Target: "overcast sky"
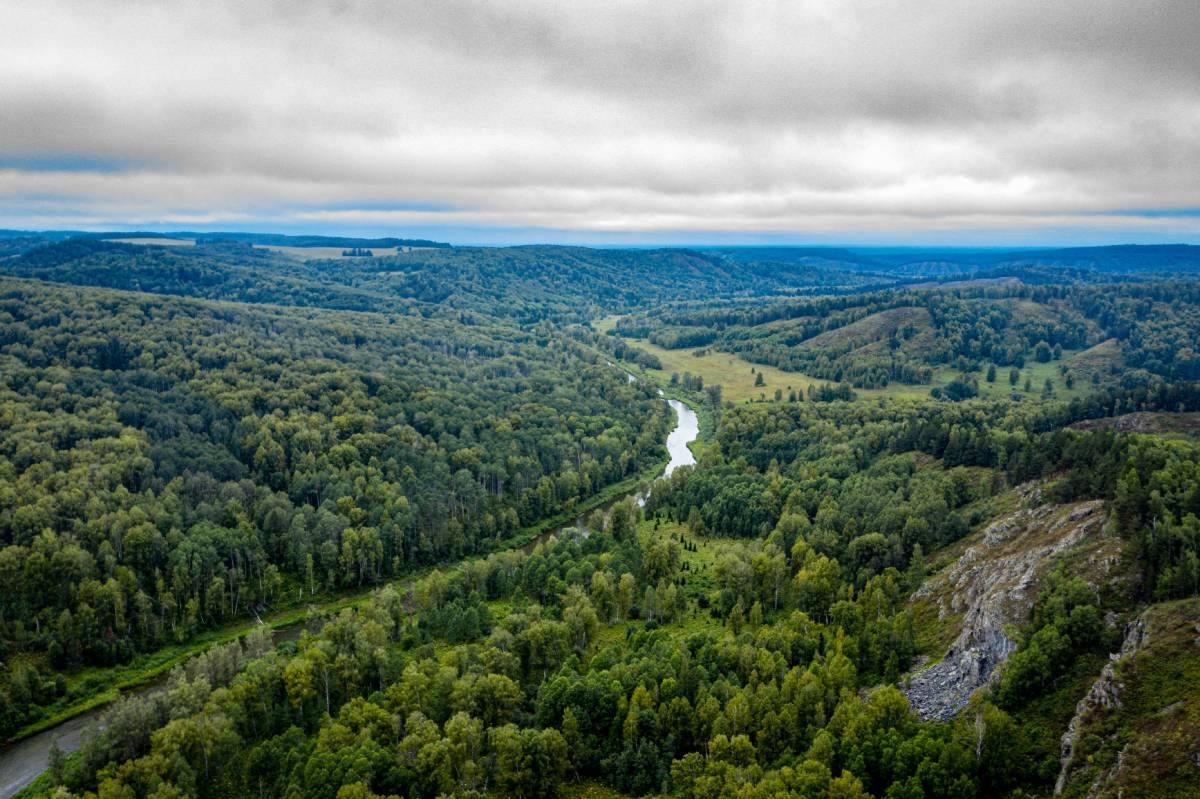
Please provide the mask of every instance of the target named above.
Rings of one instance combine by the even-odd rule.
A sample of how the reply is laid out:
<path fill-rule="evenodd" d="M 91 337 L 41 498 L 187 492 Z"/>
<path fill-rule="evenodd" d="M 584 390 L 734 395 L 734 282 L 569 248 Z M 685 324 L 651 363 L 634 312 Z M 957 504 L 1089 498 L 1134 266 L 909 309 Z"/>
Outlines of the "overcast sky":
<path fill-rule="evenodd" d="M 787 2 L 450 2 L 73 2 L 0 0 L 0 228 L 266 229 L 432 236 L 458 241 L 755 242 L 998 244 L 1200 240 L 1200 6 L 1196 0 L 791 0 Z"/>

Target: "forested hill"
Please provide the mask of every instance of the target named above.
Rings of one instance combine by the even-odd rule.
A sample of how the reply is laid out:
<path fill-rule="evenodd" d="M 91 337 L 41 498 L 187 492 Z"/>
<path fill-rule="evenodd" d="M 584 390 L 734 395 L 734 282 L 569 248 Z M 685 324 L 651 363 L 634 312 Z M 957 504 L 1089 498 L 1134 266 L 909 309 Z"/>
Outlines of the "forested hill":
<path fill-rule="evenodd" d="M 752 296 L 817 289 L 843 289 L 868 282 L 862 278 L 812 267 L 794 268 L 741 263 L 685 250 L 610 250 L 541 246 L 502 248 L 431 248 L 378 257 L 305 260 L 239 241 L 202 241 L 193 246 L 148 246 L 88 238 L 75 238 L 35 247 L 0 262 L 0 273 L 56 282 L 251 302 L 358 310 L 393 311 L 414 307 L 425 313 L 475 311 L 528 323 L 544 319 L 581 322 L 604 314 L 627 311 L 668 302 L 709 299 L 714 296 Z"/>
<path fill-rule="evenodd" d="M 532 246 L 504 248 L 457 248 L 447 251 L 415 251 L 390 258 L 376 259 L 363 267 L 391 280 L 396 289 L 407 296 L 469 306 L 483 302 L 489 311 L 526 320 L 546 317 L 580 321 L 606 314 L 672 302 L 703 300 L 716 296 L 755 296 L 861 285 L 864 281 L 853 276 L 812 268 L 790 270 L 740 264 L 689 250 L 605 250 L 575 247 Z"/>
<path fill-rule="evenodd" d="M 676 303 L 817 293 L 835 293 L 928 280 L 1005 280 L 1039 284 L 1171 276 L 1200 271 L 1200 248 L 1183 245 L 1110 247 L 1020 251 L 870 250 L 795 247 L 688 249 L 596 249 L 580 247 L 528 246 L 498 248 L 453 247 L 417 240 L 240 234 L 177 234 L 196 238 L 178 241 L 196 246 L 150 246 L 116 242 L 114 237 L 138 241 L 138 234 L 88 234 L 55 241 L 48 233 L 0 238 L 0 273 L 59 282 L 252 302 L 359 310 L 394 311 L 415 305 L 427 312 L 472 310 L 525 322 L 547 319 L 577 321 Z M 357 248 L 346 252 L 388 248 L 386 253 L 367 258 L 329 257 L 339 247 Z"/>
<path fill-rule="evenodd" d="M 1155 377 L 1181 381 L 1200 380 L 1200 360 L 1194 347 L 1200 335 L 1200 289 L 1194 280 L 1123 283 L 1034 285 L 965 285 L 951 289 L 896 289 L 754 304 L 714 302 L 701 306 L 659 309 L 622 318 L 613 332 L 670 351 L 708 349 L 736 354 L 745 360 L 860 389 L 883 389 L 896 384 L 931 385 L 953 373 L 969 380 L 991 368 L 989 382 L 996 383 L 996 369 L 1020 371 L 1037 363 L 1060 367 L 1045 375 L 1072 388 L 1075 382 L 1143 384 Z"/>
<path fill-rule="evenodd" d="M 1045 280 L 1049 276 L 1073 279 L 1111 279 L 1112 275 L 1165 277 L 1200 273 L 1200 246 L 1176 244 L 1172 245 L 1125 245 L 1069 248 L 991 249 L 912 248 L 762 247 L 705 248 L 705 252 L 738 262 L 785 265 L 795 268 L 805 266 L 874 275 L 879 278 L 901 280 L 934 278 L 953 279 L 1010 275 Z"/>
<path fill-rule="evenodd" d="M 275 252 L 237 243 L 217 243 L 194 247 L 144 246 L 90 239 L 72 239 L 31 249 L 16 257 L 0 262 L 0 273 L 58 283 L 243 302 L 368 311 L 397 310 L 404 304 L 399 297 L 382 295 L 367 287 L 358 287 L 337 281 L 307 263 L 287 258 Z"/>
<path fill-rule="evenodd" d="M 26 239 L 32 242 L 48 243 L 73 238 L 104 240 L 118 239 L 214 241 L 234 241 L 255 245 L 307 248 L 318 247 L 337 247 L 393 248 L 397 247 L 448 248 L 448 243 L 429 240 L 390 237 L 374 238 L 316 235 L 292 235 L 269 233 L 172 231 L 168 232 L 134 231 L 89 232 L 77 231 L 40 231 L 0 230 L 0 243 L 7 239 Z"/>
<path fill-rule="evenodd" d="M 100 690 L 104 682 L 68 683 L 61 675 L 120 664 L 169 644 L 187 644 L 204 630 L 273 609 L 328 600 L 340 591 L 359 590 L 426 565 L 500 547 L 515 534 L 579 507 L 611 486 L 659 466 L 672 414 L 649 385 L 628 382 L 604 354 L 607 343 L 588 331 L 511 320 L 387 293 L 379 282 L 359 286 L 333 262 L 306 263 L 236 243 L 180 248 L 68 239 L 4 261 L 4 271 L 33 278 L 0 277 L 0 585 L 0 656 L 0 739 Z"/>

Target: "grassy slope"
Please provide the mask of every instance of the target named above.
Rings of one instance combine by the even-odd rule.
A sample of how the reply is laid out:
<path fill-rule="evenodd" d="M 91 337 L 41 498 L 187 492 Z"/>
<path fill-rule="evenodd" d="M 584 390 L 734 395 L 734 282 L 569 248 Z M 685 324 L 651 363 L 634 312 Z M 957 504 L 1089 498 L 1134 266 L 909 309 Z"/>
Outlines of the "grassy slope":
<path fill-rule="evenodd" d="M 629 344 L 657 356 L 663 364 L 663 370 L 646 370 L 657 380 L 667 384 L 673 371 L 681 375 L 686 371 L 703 378 L 706 385 L 721 384 L 723 392 L 723 398 L 738 403 L 764 398 L 772 401 L 776 388 L 783 389 L 785 400 L 790 387 L 799 391 L 807 389 L 808 385 L 820 382 L 798 372 L 786 372 L 770 366 L 753 364 L 735 355 L 710 349 L 702 356 L 696 357 L 691 349 L 667 350 L 645 341 L 627 340 Z M 765 385 L 755 386 L 757 372 L 763 375 Z"/>
<path fill-rule="evenodd" d="M 931 316 L 925 308 L 903 307 L 878 312 L 846 325 L 817 335 L 802 342 L 797 346 L 807 349 L 837 348 L 856 345 L 860 346 L 886 337 L 908 325 L 912 325 L 918 329 L 928 329 L 931 325 Z"/>
<path fill-rule="evenodd" d="M 1150 799 L 1178 799 L 1200 796 L 1200 668 L 1200 597 L 1152 606 L 1146 612 L 1147 642 L 1138 653 L 1120 662 L 1116 669 L 1118 682 L 1122 687 L 1119 706 L 1091 714 L 1085 719 L 1076 761 L 1077 767 L 1066 785 L 1065 797 L 1146 797 Z"/>
<path fill-rule="evenodd" d="M 703 378 L 706 385 L 721 384 L 725 399 L 734 402 L 773 401 L 775 389 L 782 389 L 785 401 L 791 388 L 805 392 L 809 386 L 827 382 L 799 372 L 784 371 L 768 365 L 755 364 L 738 356 L 710 348 L 669 350 L 643 340 L 624 338 L 625 343 L 658 357 L 664 368 L 646 372 L 665 384 L 673 373 L 689 372 Z M 1062 359 L 1039 364 L 1029 354 L 1015 387 L 1009 384 L 1010 367 L 998 367 L 995 382 L 987 382 L 984 370 L 970 375 L 978 382 L 980 397 L 992 399 L 1010 398 L 1014 391 L 1024 396 L 1022 401 L 1040 400 L 1046 379 L 1051 379 L 1054 399 L 1070 399 L 1092 392 L 1091 375 L 1098 372 L 1103 383 L 1111 382 L 1110 366 L 1123 366 L 1119 348 L 1112 340 L 1082 351 L 1064 351 Z M 828 344 L 862 338 L 886 328 L 895 329 L 911 323 L 919 328 L 928 325 L 928 313 L 920 309 L 901 308 L 876 314 L 842 328 L 819 335 L 797 346 L 807 346 L 824 338 Z M 937 366 L 930 385 L 909 385 L 894 383 L 883 389 L 854 389 L 861 398 L 927 399 L 933 387 L 941 387 L 962 376 L 960 371 L 948 366 Z M 613 328 L 618 317 L 610 316 L 592 323 L 595 329 L 603 333 Z M 1060 366 L 1066 366 L 1074 379 L 1073 388 L 1067 389 Z M 758 372 L 763 375 L 765 385 L 755 386 Z M 1028 378 L 1032 390 L 1027 394 L 1023 388 Z M 864 344 L 863 353 L 878 343 Z"/>

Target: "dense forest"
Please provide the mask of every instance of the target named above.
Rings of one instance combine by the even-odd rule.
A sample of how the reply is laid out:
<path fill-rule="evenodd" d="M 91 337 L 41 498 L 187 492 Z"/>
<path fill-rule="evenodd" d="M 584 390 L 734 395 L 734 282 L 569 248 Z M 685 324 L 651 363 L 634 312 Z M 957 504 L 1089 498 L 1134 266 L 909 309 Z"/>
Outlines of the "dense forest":
<path fill-rule="evenodd" d="M 302 260 L 227 239 L 174 248 L 65 237 L 0 261 L 0 409 L 0 737 L 10 738 L 96 694 L 98 676 L 176 647 L 165 687 L 112 702 L 75 753 L 54 748 L 30 795 L 120 797 L 663 796 L 745 799 L 791 797 L 1193 796 L 1200 787 L 1199 765 L 1200 464 L 1200 289 L 1177 276 L 1190 251 L 1110 251 L 964 255 L 957 274 L 923 255 L 819 250 L 598 251 L 579 248 L 425 249 L 385 257 Z M 697 460 L 634 497 L 633 486 L 660 469 L 673 418 L 658 389 L 701 412 Z M 255 620 L 292 607 L 305 631 L 277 645 Z M 1019 264 L 1038 279 L 977 277 Z M 532 531 L 584 514 L 553 537 L 532 539 Z M 254 632 L 195 643 L 239 623 Z M 338 239 L 337 247 L 397 246 Z"/>
<path fill-rule="evenodd" d="M 433 319 L 377 318 L 191 302 L 140 294 L 50 288 L 7 280 L 0 287 L 1 445 L 0 570 L 7 589 L 0 600 L 0 622 L 6 652 L 46 651 L 51 669 L 116 662 L 253 609 L 276 604 L 289 589 L 292 596 L 372 584 L 415 567 L 485 549 L 656 463 L 670 415 L 648 388 L 630 383 L 583 342 L 561 332 L 464 325 Z M 45 692 L 31 676 L 37 690 L 6 703 L 0 723 L 9 734 L 26 720 L 21 709 Z"/>

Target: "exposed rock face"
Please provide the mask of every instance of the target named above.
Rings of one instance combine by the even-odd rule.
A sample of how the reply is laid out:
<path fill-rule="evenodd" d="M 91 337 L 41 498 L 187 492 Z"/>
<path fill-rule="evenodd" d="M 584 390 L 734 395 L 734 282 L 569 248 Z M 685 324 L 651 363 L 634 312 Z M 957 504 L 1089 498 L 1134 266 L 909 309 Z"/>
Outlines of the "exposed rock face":
<path fill-rule="evenodd" d="M 1074 423 L 1069 427 L 1080 430 L 1112 429 L 1122 432 L 1145 433 L 1174 433 L 1194 436 L 1200 432 L 1200 413 L 1192 412 L 1171 413 L 1165 412 L 1134 412 L 1119 416 L 1085 420 Z"/>
<path fill-rule="evenodd" d="M 1079 731 L 1085 716 L 1097 708 L 1111 708 L 1120 706 L 1120 697 L 1123 686 L 1116 678 L 1115 667 L 1119 662 L 1139 651 L 1148 641 L 1147 625 L 1144 617 L 1140 617 L 1127 625 L 1123 642 L 1119 652 L 1110 655 L 1110 660 L 1084 697 L 1077 703 L 1075 712 L 1061 740 L 1060 761 L 1060 771 L 1055 786 L 1055 795 L 1060 794 L 1065 786 L 1074 757 Z M 1121 762 L 1119 757 L 1117 768 L 1119 772 Z"/>
<path fill-rule="evenodd" d="M 1105 518 L 1100 501 L 1062 505 L 1040 505 L 1041 489 L 1031 485 L 1022 491 L 1022 508 L 993 522 L 983 533 L 979 542 L 969 547 L 952 567 L 926 581 L 913 597 L 933 599 L 938 604 L 940 618 L 962 613 L 960 632 L 941 661 L 911 676 L 903 689 L 915 711 L 924 719 L 947 720 L 957 715 L 975 691 L 992 680 L 1016 645 L 1005 633 L 1005 626 L 1025 623 L 1040 577 L 1047 571 L 1055 557 L 1072 548 L 1103 527 Z"/>
<path fill-rule="evenodd" d="M 995 615 L 979 609 L 942 660 L 912 677 L 904 691 L 915 710 L 924 719 L 947 720 L 953 718 L 967 703 L 972 693 L 987 682 L 1016 645 L 1002 632 L 1002 627 Z"/>

